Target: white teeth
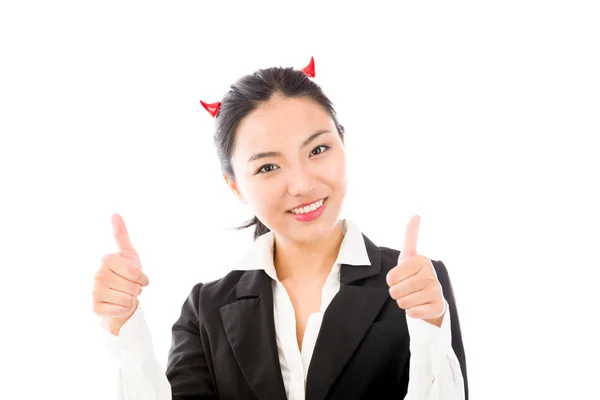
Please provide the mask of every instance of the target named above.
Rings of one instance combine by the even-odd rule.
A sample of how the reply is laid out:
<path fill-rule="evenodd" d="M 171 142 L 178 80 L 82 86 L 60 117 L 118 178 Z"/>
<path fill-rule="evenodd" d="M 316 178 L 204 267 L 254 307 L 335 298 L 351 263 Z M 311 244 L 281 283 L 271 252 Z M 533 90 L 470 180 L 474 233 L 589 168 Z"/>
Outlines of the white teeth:
<path fill-rule="evenodd" d="M 316 202 L 304 207 L 298 208 L 291 210 L 292 213 L 297 214 L 302 214 L 310 212 L 315 210 L 319 208 L 323 205 L 324 200 L 320 200 Z"/>

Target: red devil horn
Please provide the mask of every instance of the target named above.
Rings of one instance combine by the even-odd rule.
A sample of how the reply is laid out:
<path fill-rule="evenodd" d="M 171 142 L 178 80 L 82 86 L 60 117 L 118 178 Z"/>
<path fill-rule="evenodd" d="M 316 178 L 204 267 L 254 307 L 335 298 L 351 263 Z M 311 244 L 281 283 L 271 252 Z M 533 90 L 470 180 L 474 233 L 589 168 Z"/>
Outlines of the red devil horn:
<path fill-rule="evenodd" d="M 312 56 L 310 62 L 306 67 L 301 70 L 310 77 L 314 78 L 315 76 L 315 72 L 314 59 Z"/>
<path fill-rule="evenodd" d="M 215 117 L 219 110 L 221 103 L 222 102 L 211 103 L 211 104 L 203 102 L 201 99 L 200 102 L 202 105 L 209 113 L 212 117 Z"/>

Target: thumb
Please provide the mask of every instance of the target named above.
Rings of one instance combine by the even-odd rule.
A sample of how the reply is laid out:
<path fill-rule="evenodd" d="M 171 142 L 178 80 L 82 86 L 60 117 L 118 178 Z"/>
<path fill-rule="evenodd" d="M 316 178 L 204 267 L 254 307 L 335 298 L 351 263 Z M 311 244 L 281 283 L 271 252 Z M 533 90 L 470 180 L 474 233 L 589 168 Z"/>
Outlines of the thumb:
<path fill-rule="evenodd" d="M 398 261 L 398 263 L 407 259 L 412 256 L 417 255 L 417 243 L 419 230 L 420 220 L 420 215 L 413 215 L 410 219 L 407 225 L 403 242 L 400 255 Z"/>
<path fill-rule="evenodd" d="M 118 213 L 112 215 L 112 222 L 113 234 L 122 256 L 126 257 L 130 256 L 138 255 L 132 244 L 124 221 L 122 217 Z"/>

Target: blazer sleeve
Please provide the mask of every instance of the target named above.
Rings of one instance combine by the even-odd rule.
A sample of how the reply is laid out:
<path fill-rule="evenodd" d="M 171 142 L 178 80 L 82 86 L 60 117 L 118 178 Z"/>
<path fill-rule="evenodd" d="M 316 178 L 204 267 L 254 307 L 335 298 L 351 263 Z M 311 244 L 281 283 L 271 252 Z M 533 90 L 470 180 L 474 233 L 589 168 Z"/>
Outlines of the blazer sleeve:
<path fill-rule="evenodd" d="M 208 361 L 209 351 L 207 338 L 203 337 L 201 316 L 199 308 L 200 304 L 200 292 L 203 284 L 199 283 L 194 286 L 181 309 L 181 314 L 172 327 L 172 343 L 169 351 L 166 372 L 167 377 L 170 383 L 172 392 L 172 400 L 184 399 L 189 400 L 209 400 L 218 399 L 214 383 L 212 367 Z"/>
<path fill-rule="evenodd" d="M 460 365 L 463 377 L 465 390 L 465 400 L 468 400 L 468 385 L 466 360 L 460 324 L 455 297 L 447 268 L 442 261 L 437 260 L 432 262 L 436 271 L 440 283 L 442 287 L 443 293 L 450 309 L 452 343 L 452 347 Z"/>

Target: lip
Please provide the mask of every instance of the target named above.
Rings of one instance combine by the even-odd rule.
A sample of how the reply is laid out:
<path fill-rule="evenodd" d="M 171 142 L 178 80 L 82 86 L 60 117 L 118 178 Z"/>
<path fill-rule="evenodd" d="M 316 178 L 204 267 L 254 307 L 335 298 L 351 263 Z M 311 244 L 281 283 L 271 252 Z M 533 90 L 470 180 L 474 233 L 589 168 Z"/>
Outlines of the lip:
<path fill-rule="evenodd" d="M 304 222 L 309 222 L 315 220 L 321 216 L 324 212 L 328 204 L 327 203 L 327 197 L 323 199 L 323 203 L 322 206 L 313 211 L 311 211 L 307 213 L 299 214 L 295 214 L 290 211 L 288 211 L 297 221 Z M 311 204 L 313 203 L 309 203 L 307 204 Z"/>
<path fill-rule="evenodd" d="M 288 212 L 290 212 L 294 209 L 301 208 L 299 207 L 304 207 L 312 204 L 316 202 L 322 200 L 324 201 L 328 198 L 326 197 L 324 198 L 316 199 L 309 202 L 303 203 L 292 208 L 293 209 L 288 210 Z"/>

